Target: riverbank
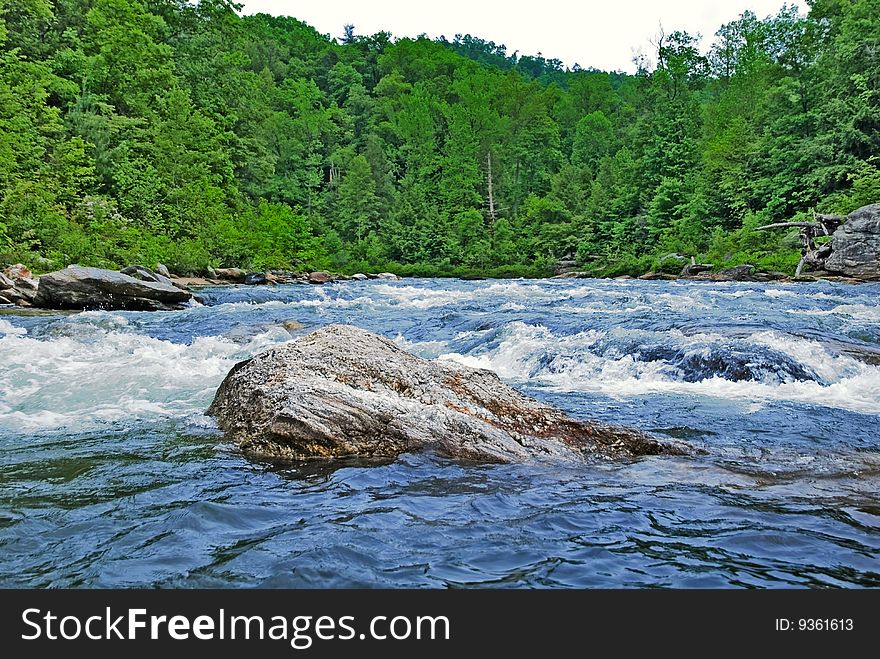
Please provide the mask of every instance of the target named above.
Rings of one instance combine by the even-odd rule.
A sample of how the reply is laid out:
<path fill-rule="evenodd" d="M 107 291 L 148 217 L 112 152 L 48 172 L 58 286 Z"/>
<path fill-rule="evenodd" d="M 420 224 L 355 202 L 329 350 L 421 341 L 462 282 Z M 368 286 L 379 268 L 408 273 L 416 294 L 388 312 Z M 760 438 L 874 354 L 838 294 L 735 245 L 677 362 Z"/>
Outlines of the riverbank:
<path fill-rule="evenodd" d="M 205 287 L 228 286 L 258 287 L 297 284 L 318 286 L 346 281 L 398 280 L 403 277 L 391 272 L 342 274 L 323 271 L 309 272 L 272 271 L 250 272 L 240 268 L 212 269 L 207 276 L 177 276 L 159 263 L 155 271 L 141 266 L 130 266 L 119 271 L 71 266 L 62 270 L 35 276 L 25 266 L 18 264 L 0 272 L 0 308 L 36 308 L 54 310 L 116 309 L 121 310 L 175 310 L 202 299 L 195 292 Z M 779 272 L 760 272 L 748 264 L 715 272 L 706 264 L 685 266 L 679 275 L 652 271 L 637 277 L 622 275 L 614 277 L 600 277 L 592 272 L 575 270 L 548 277 L 503 277 L 451 275 L 435 279 L 462 280 L 486 280 L 553 279 L 557 280 L 594 279 L 665 281 L 787 283 L 826 281 L 850 284 L 864 283 L 872 280 L 824 273 L 795 277 Z"/>

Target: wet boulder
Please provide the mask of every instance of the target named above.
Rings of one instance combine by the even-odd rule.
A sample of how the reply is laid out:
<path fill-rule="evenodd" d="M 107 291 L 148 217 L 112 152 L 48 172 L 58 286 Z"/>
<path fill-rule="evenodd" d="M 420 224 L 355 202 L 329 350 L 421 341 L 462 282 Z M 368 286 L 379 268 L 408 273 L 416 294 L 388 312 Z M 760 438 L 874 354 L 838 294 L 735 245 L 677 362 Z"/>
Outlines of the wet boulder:
<path fill-rule="evenodd" d="M 192 293 L 181 289 L 169 283 L 141 280 L 119 272 L 95 268 L 72 266 L 65 269 L 43 275 L 39 279 L 39 284 L 33 306 L 55 309 L 92 309 L 149 311 L 182 309 L 187 306 L 193 298 Z"/>
<path fill-rule="evenodd" d="M 685 452 L 682 446 L 658 441 L 640 431 L 570 418 L 560 410 L 540 403 L 504 384 L 494 373 L 444 361 L 431 361 L 409 354 L 391 341 L 350 325 L 329 325 L 290 343 L 269 349 L 233 367 L 219 388 L 207 414 L 215 416 L 228 438 L 249 455 L 277 459 L 360 457 L 392 458 L 404 452 L 430 450 L 447 457 L 480 462 L 516 462 L 542 458 L 580 460 L 586 456 L 621 457 Z"/>
<path fill-rule="evenodd" d="M 333 277 L 329 273 L 321 271 L 311 272 L 308 277 L 308 282 L 312 284 L 316 284 L 318 285 L 327 283 L 332 281 Z"/>

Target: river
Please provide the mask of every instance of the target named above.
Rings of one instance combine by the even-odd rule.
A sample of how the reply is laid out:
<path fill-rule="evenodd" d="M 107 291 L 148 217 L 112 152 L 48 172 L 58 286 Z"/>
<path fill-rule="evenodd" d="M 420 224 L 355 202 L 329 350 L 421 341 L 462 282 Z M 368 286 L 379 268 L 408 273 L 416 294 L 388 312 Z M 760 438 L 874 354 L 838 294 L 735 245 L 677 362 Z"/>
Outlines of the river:
<path fill-rule="evenodd" d="M 169 313 L 105 312 L 24 316 L 6 308 L 0 316 L 0 587 L 727 587 L 880 586 L 880 285 L 651 282 L 632 280 L 471 281 L 412 279 L 307 286 L 205 288 L 206 305 Z M 634 426 L 705 449 L 705 455 L 577 465 L 467 465 L 425 454 L 406 455 L 390 464 L 326 463 L 270 464 L 248 460 L 226 444 L 204 412 L 224 375 L 238 360 L 331 322 L 350 323 L 387 336 L 416 354 L 492 369 L 510 384 L 575 416 Z"/>

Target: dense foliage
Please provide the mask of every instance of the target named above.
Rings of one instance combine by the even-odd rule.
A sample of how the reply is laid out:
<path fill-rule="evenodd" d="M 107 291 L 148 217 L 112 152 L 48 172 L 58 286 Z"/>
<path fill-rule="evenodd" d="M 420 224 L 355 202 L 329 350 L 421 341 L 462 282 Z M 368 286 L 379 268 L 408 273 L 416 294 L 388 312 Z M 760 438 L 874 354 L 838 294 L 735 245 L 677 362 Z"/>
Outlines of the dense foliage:
<path fill-rule="evenodd" d="M 720 29 L 709 54 L 700 53 L 694 36 L 677 31 L 658 36 L 651 61 L 641 60 L 636 75 L 564 68 L 557 60 L 509 55 L 504 47 L 469 36 L 437 40 L 358 35 L 349 25 L 339 42 L 290 17 L 240 16 L 227 0 L 0 0 L 0 261 L 23 261 L 43 270 L 73 262 L 102 265 L 163 262 L 179 272 L 196 272 L 207 266 L 392 270 L 404 273 L 544 274 L 558 258 L 575 258 L 598 274 L 637 273 L 653 267 L 681 268 L 679 262 L 661 256 L 675 252 L 723 265 L 751 261 L 769 269 L 790 269 L 799 257 L 794 240 L 751 230 L 761 223 L 791 219 L 814 210 L 846 212 L 880 197 L 880 0 L 812 0 L 808 17 L 789 7 L 762 21 L 748 12 Z"/>

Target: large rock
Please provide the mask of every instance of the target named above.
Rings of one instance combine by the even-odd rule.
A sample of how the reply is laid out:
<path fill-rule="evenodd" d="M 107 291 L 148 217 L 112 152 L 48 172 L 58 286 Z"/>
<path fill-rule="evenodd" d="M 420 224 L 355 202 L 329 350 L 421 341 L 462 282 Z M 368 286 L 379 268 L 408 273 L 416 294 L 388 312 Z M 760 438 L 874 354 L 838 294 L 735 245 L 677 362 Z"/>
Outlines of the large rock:
<path fill-rule="evenodd" d="M 833 233 L 831 255 L 825 260 L 824 267 L 826 271 L 864 279 L 880 279 L 880 204 L 873 204 L 859 209 L 849 214 L 845 223 Z"/>
<path fill-rule="evenodd" d="M 4 304 L 12 303 L 22 306 L 31 306 L 37 294 L 38 282 L 33 278 L 30 270 L 22 264 L 16 264 L 0 273 L 0 293 L 5 301 Z"/>
<path fill-rule="evenodd" d="M 289 459 L 351 456 L 394 457 L 402 453 L 429 449 L 448 457 L 485 462 L 516 462 L 540 457 L 578 459 L 591 454 L 616 457 L 685 452 L 681 446 L 662 443 L 638 431 L 572 419 L 557 409 L 538 402 L 503 384 L 494 373 L 449 362 L 431 361 L 411 355 L 388 340 L 352 326 L 329 325 L 294 342 L 271 348 L 233 367 L 221 385 L 207 413 L 216 417 L 222 429 L 244 452 L 261 457 Z"/>
<path fill-rule="evenodd" d="M 213 278 L 217 278 L 238 283 L 243 283 L 246 277 L 246 272 L 238 268 L 218 268 L 213 270 L 214 273 L 212 277 L 209 267 L 209 277 Z"/>
<path fill-rule="evenodd" d="M 308 282 L 312 284 L 323 284 L 331 282 L 334 278 L 329 273 L 321 271 L 311 272 L 308 277 Z"/>
<path fill-rule="evenodd" d="M 754 278 L 755 266 L 750 264 L 743 264 L 741 265 L 722 270 L 714 275 L 713 279 L 720 281 L 752 281 Z"/>
<path fill-rule="evenodd" d="M 142 281 L 146 281 L 170 285 L 174 285 L 171 279 L 149 269 L 143 266 L 136 265 L 134 266 L 130 266 L 120 270 L 121 273 Z"/>
<path fill-rule="evenodd" d="M 713 264 L 705 264 L 691 263 L 684 266 L 679 276 L 683 278 L 694 277 L 706 272 L 713 270 Z"/>
<path fill-rule="evenodd" d="M 56 309 L 92 309 L 149 311 L 182 309 L 189 303 L 193 295 L 170 284 L 139 280 L 119 272 L 95 268 L 73 266 L 66 269 L 43 275 L 39 278 L 39 286 L 34 302 L 35 306 Z"/>

